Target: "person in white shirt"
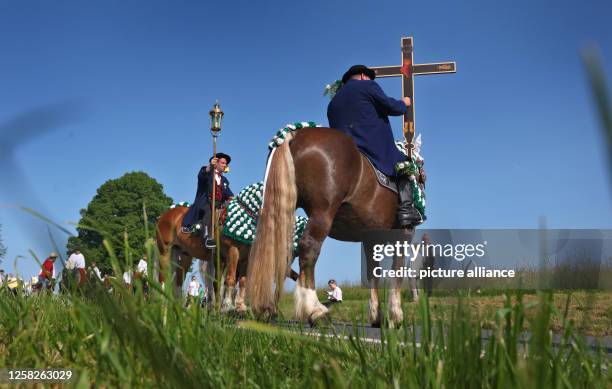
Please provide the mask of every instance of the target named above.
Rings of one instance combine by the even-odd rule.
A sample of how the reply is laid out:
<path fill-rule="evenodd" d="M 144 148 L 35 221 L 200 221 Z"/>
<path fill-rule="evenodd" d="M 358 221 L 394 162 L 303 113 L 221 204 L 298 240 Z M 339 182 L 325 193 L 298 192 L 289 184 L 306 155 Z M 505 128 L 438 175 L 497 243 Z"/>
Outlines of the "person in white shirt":
<path fill-rule="evenodd" d="M 86 270 L 85 259 L 79 248 L 76 248 L 74 252 L 70 256 L 66 264 L 66 269 L 71 270 L 74 275 L 79 274 L 79 284 L 85 283 L 86 279 Z"/>
<path fill-rule="evenodd" d="M 341 289 L 337 284 L 335 280 L 331 279 L 328 283 L 329 290 L 327 291 L 328 297 L 328 301 L 324 303 L 325 306 L 329 306 L 336 303 L 341 303 L 343 298 L 342 297 L 342 293 Z"/>
<path fill-rule="evenodd" d="M 148 283 L 147 279 L 148 271 L 147 257 L 148 256 L 144 255 L 143 256 L 140 260 L 137 265 L 137 273 L 139 273 L 140 279 L 142 282 L 143 291 L 146 296 L 148 293 Z"/>
<path fill-rule="evenodd" d="M 70 255 L 66 264 L 66 268 L 70 270 L 73 269 L 85 269 L 85 259 L 83 255 L 78 248 Z"/>
<path fill-rule="evenodd" d="M 97 263 L 94 261 L 93 260 L 90 269 L 92 274 L 101 282 L 103 282 L 103 277 L 102 279 L 101 273 L 98 267 L 97 268 Z"/>
<path fill-rule="evenodd" d="M 132 285 L 132 271 L 130 270 L 128 270 L 123 273 L 123 279 L 125 284 L 128 289 L 131 289 Z"/>
<path fill-rule="evenodd" d="M 145 254 L 140 260 L 137 266 L 137 267 L 138 272 L 143 276 L 141 277 L 146 278 L 148 269 L 147 268 L 147 257 Z"/>
<path fill-rule="evenodd" d="M 191 281 L 189 284 L 187 292 L 188 294 L 186 305 L 186 307 L 190 306 L 192 301 L 193 302 L 197 302 L 197 301 L 199 294 L 199 284 L 196 279 L 196 276 L 192 276 Z"/>

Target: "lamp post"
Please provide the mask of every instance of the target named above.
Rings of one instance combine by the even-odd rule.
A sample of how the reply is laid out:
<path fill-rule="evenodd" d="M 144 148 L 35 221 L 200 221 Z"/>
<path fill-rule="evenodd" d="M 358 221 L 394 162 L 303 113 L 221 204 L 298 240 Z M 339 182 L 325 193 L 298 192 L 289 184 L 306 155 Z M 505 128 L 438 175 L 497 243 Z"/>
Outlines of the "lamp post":
<path fill-rule="evenodd" d="M 217 138 L 221 131 L 221 124 L 224 113 L 221 109 L 218 99 L 214 105 L 212 110 L 209 113 L 211 121 L 211 133 L 213 140 L 213 158 L 216 158 L 216 146 Z M 215 216 L 216 184 L 216 180 L 213 176 L 212 208 L 213 222 Z M 212 224 L 213 235 L 214 237 L 215 229 L 215 223 Z"/>
<path fill-rule="evenodd" d="M 213 185 L 212 192 L 212 210 L 211 217 L 212 221 L 211 226 L 212 233 L 211 236 L 215 239 L 216 245 L 214 251 L 216 260 L 215 269 L 215 304 L 217 308 L 220 308 L 220 303 L 221 299 L 220 292 L 221 273 L 220 262 L 220 235 L 217 227 L 216 202 L 216 193 L 217 187 L 216 180 L 217 168 L 216 164 L 213 168 L 213 177 L 212 181 Z M 213 158 L 216 158 L 216 148 L 217 138 L 221 131 L 221 124 L 224 114 L 217 99 L 212 110 L 209 112 L 211 123 L 210 129 L 213 140 Z"/>

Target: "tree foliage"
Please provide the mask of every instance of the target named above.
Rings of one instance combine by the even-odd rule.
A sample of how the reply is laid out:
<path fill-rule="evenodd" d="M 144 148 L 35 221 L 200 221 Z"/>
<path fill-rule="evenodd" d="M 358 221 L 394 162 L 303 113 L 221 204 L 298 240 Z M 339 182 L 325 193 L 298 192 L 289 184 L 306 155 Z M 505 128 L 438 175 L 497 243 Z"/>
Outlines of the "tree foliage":
<path fill-rule="evenodd" d="M 95 260 L 102 271 L 111 269 L 109 251 L 104 247 L 103 240 L 108 238 L 120 263 L 125 263 L 129 257 L 133 261 L 144 252 L 144 245 L 147 239 L 155 237 L 155 225 L 160 215 L 167 210 L 172 203 L 172 199 L 164 194 L 163 186 L 144 172 L 130 172 L 119 178 L 109 180 L 99 187 L 96 194 L 86 208 L 80 211 L 81 219 L 77 228 L 78 236 L 69 238 L 67 248 L 69 254 L 78 247 L 84 255 L 88 264 Z M 145 224 L 145 213 L 147 219 Z"/>

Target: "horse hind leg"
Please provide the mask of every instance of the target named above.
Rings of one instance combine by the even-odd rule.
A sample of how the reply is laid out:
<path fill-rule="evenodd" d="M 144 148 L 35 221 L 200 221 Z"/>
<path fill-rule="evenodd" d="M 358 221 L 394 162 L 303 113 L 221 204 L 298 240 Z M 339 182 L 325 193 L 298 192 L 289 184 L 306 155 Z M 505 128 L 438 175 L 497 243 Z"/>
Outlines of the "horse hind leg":
<path fill-rule="evenodd" d="M 370 292 L 370 297 L 368 304 L 367 318 L 372 327 L 379 328 L 382 321 L 382 312 L 379 299 L 379 278 L 373 276 L 374 263 L 373 258 L 373 245 L 370 243 L 364 243 L 363 245 L 364 255 L 366 259 L 365 266 L 366 264 L 366 270 L 368 285 Z"/>
<path fill-rule="evenodd" d="M 236 310 L 237 312 L 242 313 L 246 312 L 247 311 L 247 307 L 245 302 L 246 282 L 246 276 L 242 275 L 239 279 L 239 290 L 236 296 L 235 304 Z"/>
<path fill-rule="evenodd" d="M 229 311 L 234 310 L 233 293 L 235 289 L 236 283 L 236 277 L 237 269 L 239 258 L 239 251 L 237 247 L 232 245 L 228 250 L 227 261 L 227 272 L 225 284 L 226 284 L 222 306 L 222 310 Z"/>
<path fill-rule="evenodd" d="M 238 294 L 237 292 L 235 302 L 236 312 L 243 313 L 247 311 L 247 306 L 245 302 L 246 294 L 246 287 L 247 277 L 246 277 L 248 261 L 248 253 L 245 257 L 239 258 L 237 270 L 238 286 L 239 284 Z"/>
<path fill-rule="evenodd" d="M 381 324 L 382 318 L 382 313 L 380 307 L 379 300 L 379 296 L 378 281 L 379 280 L 375 279 L 370 281 L 370 299 L 368 303 L 368 320 L 372 327 L 379 328 Z"/>
<path fill-rule="evenodd" d="M 396 327 L 400 325 L 403 320 L 403 312 L 401 304 L 401 285 L 402 283 L 401 278 L 395 278 L 391 280 L 391 289 L 389 297 L 389 327 Z M 404 263 L 404 257 L 397 257 L 393 259 L 393 264 L 392 266 L 394 270 L 399 270 Z"/>
<path fill-rule="evenodd" d="M 295 315 L 298 320 L 307 321 L 311 324 L 313 324 L 328 314 L 328 308 L 320 303 L 316 293 L 315 284 L 315 267 L 323 242 L 330 230 L 333 218 L 328 214 L 311 215 L 303 236 L 300 240 L 299 245 L 299 265 L 300 269 L 297 283 L 294 294 L 295 302 Z"/>

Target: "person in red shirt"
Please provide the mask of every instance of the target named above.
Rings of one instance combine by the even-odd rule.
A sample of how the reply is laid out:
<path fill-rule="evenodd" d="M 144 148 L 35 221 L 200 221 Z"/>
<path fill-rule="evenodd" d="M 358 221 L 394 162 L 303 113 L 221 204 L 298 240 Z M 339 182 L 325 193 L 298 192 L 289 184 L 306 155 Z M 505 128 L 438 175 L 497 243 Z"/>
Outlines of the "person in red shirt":
<path fill-rule="evenodd" d="M 49 254 L 47 259 L 43 262 L 41 271 L 39 274 L 38 279 L 39 289 L 46 289 L 50 288 L 52 283 L 55 279 L 55 269 L 54 265 L 55 261 L 58 256 L 55 252 Z"/>

